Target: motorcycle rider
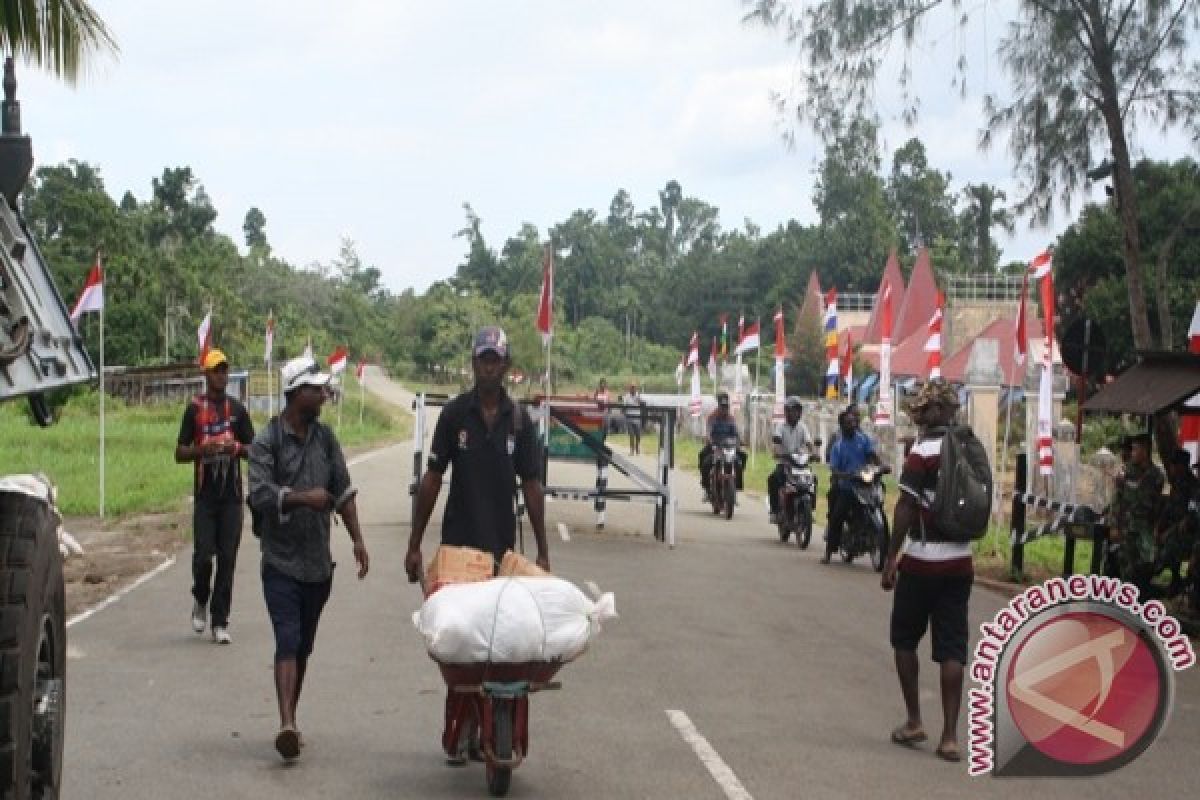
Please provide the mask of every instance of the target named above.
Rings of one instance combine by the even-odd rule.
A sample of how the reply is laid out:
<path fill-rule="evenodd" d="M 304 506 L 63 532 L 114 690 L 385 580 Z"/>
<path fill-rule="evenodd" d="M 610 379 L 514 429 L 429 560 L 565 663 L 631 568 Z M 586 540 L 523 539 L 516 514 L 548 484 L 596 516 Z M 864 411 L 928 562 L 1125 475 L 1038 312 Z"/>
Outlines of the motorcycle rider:
<path fill-rule="evenodd" d="M 784 485 L 787 460 L 794 454 L 812 454 L 814 447 L 814 441 L 807 427 L 801 420 L 803 409 L 800 399 L 795 396 L 789 396 L 784 404 L 785 422 L 778 426 L 773 436 L 773 440 L 777 465 L 767 479 L 768 496 L 770 507 L 770 523 L 777 524 L 780 512 L 780 488 Z"/>
<path fill-rule="evenodd" d="M 868 464 L 879 465 L 880 460 L 870 439 L 859 430 L 859 418 L 856 410 L 848 408 L 838 416 L 839 428 L 838 437 L 829 454 L 829 466 L 833 478 L 828 495 L 829 510 L 826 531 L 826 551 L 820 563 L 829 564 L 833 553 L 840 547 L 842 528 L 854 502 L 853 479 L 845 476 L 852 475 Z"/>
<path fill-rule="evenodd" d="M 723 440 L 729 438 L 738 440 L 739 444 L 736 474 L 736 486 L 740 490 L 742 485 L 746 454 L 740 447 L 740 440 L 736 419 L 731 412 L 729 394 L 722 390 L 717 396 L 717 410 L 710 414 L 707 420 L 705 442 L 699 454 L 699 467 L 702 485 L 706 500 L 710 497 L 709 472 L 711 466 L 714 447 Z"/>

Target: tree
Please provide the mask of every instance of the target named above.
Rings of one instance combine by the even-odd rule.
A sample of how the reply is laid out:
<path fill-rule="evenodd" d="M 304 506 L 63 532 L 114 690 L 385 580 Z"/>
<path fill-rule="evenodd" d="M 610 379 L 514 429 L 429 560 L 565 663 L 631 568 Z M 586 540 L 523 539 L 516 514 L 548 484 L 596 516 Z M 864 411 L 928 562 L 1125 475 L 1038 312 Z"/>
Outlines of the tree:
<path fill-rule="evenodd" d="M 996 227 L 1011 233 L 1014 226 L 1012 215 L 1002 204 L 1007 199 L 1004 192 L 987 183 L 967 185 L 962 192 L 968 204 L 959 219 L 962 229 L 961 239 L 964 255 L 979 273 L 994 271 L 999 261 L 1000 251 L 995 245 L 991 233 L 992 229 Z"/>
<path fill-rule="evenodd" d="M 886 195 L 899 224 L 901 240 L 906 244 L 908 253 L 914 252 L 921 246 L 929 246 L 940 237 L 956 237 L 955 198 L 948 191 L 950 175 L 928 167 L 925 145 L 918 138 L 912 138 L 894 153 L 892 170 L 887 188 Z"/>
<path fill-rule="evenodd" d="M 0 49 L 50 72 L 70 84 L 75 83 L 83 67 L 95 53 L 104 52 L 115 54 L 120 48 L 98 15 L 85 0 L 7 0 L 0 9 Z"/>
<path fill-rule="evenodd" d="M 268 244 L 265 232 L 266 218 L 262 211 L 256 207 L 252 207 L 246 212 L 242 228 L 247 248 L 267 248 Z"/>
<path fill-rule="evenodd" d="M 1016 210 L 1031 213 L 1035 222 L 1046 222 L 1056 199 L 1069 201 L 1096 162 L 1095 150 L 1108 151 L 1122 233 L 1121 242 L 1133 339 L 1139 349 L 1153 348 L 1141 266 L 1138 195 L 1134 179 L 1127 133 L 1142 119 L 1165 127 L 1179 125 L 1194 133 L 1200 120 L 1200 95 L 1195 91 L 1200 65 L 1188 45 L 1188 33 L 1200 20 L 1200 5 L 1190 0 L 1018 0 L 1014 19 L 997 43 L 997 52 L 1010 78 L 1011 97 L 985 96 L 987 124 L 980 143 L 986 147 L 999 131 L 1007 131 L 1023 193 Z M 803 51 L 803 98 L 796 106 L 798 114 L 828 139 L 850 120 L 871 112 L 874 86 L 889 44 L 895 37 L 904 40 L 905 65 L 897 74 L 907 97 L 908 61 L 923 24 L 940 7 L 959 15 L 962 26 L 992 9 L 986 4 L 967 9 L 947 0 L 865 0 L 853 3 L 822 0 L 801 5 L 781 0 L 743 0 L 751 9 L 745 20 L 781 29 Z M 952 81 L 965 90 L 967 60 L 964 53 Z M 917 100 L 910 97 L 905 116 L 915 119 Z M 1104 170 L 1093 170 L 1090 175 L 1104 178 Z"/>

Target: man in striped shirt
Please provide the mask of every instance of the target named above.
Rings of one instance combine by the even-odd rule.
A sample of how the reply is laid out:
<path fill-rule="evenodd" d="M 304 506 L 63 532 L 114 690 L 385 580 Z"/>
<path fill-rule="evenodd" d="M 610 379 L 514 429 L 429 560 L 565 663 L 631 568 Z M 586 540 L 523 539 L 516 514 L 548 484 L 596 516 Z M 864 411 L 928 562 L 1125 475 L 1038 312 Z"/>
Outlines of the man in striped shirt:
<path fill-rule="evenodd" d="M 960 761 L 957 732 L 968 640 L 967 606 L 974 575 L 970 543 L 940 541 L 930 510 L 935 493 L 945 428 L 953 421 L 959 405 L 957 394 L 949 384 L 938 380 L 926 383 L 908 409 L 921 433 L 905 460 L 899 482 L 900 493 L 894 512 L 893 536 L 882 578 L 883 590 L 896 589 L 889 631 L 908 720 L 891 733 L 894 743 L 910 746 L 926 740 L 919 702 L 919 665 L 916 650 L 928 627 L 932 630 L 932 659 L 939 664 L 944 728 L 935 754 L 946 761 Z"/>

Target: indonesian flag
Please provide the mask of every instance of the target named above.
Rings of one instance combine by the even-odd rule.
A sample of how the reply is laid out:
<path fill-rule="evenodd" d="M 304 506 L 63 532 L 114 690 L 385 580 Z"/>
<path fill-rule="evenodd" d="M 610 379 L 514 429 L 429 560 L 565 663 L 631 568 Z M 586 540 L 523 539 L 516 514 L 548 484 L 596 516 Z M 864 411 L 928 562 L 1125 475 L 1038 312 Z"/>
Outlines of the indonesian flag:
<path fill-rule="evenodd" d="M 1050 250 L 1045 250 L 1030 263 L 1029 271 L 1035 280 L 1041 279 L 1041 297 L 1045 332 L 1042 359 L 1042 370 L 1039 384 L 1037 438 L 1039 474 L 1049 476 L 1054 474 L 1053 427 L 1053 360 L 1055 297 Z"/>
<path fill-rule="evenodd" d="M 710 357 L 707 366 L 710 377 L 713 381 L 717 381 L 718 373 L 717 357 L 718 351 L 717 337 L 713 337 L 711 341 Z"/>
<path fill-rule="evenodd" d="M 365 368 L 366 364 L 364 360 L 360 360 L 357 365 L 356 369 L 355 374 L 356 379 L 361 383 L 365 376 Z"/>
<path fill-rule="evenodd" d="M 1032 259 L 1028 266 L 1028 273 L 1033 277 L 1035 281 L 1040 279 L 1049 274 L 1051 270 L 1053 254 L 1052 249 L 1047 248 Z"/>
<path fill-rule="evenodd" d="M 269 365 L 272 361 L 273 348 L 275 328 L 275 320 L 273 316 L 273 312 L 269 312 L 266 325 L 264 353 L 264 362 Z"/>
<path fill-rule="evenodd" d="M 774 334 L 775 338 L 774 349 L 774 355 L 776 359 L 784 359 L 786 355 L 785 323 L 782 307 L 779 307 L 775 313 L 774 318 Z"/>
<path fill-rule="evenodd" d="M 544 344 L 548 344 L 553 335 L 552 320 L 553 292 L 553 256 L 551 248 L 548 244 L 544 249 L 543 268 L 543 275 L 536 321 L 536 326 L 542 337 Z"/>
<path fill-rule="evenodd" d="M 852 398 L 852 391 L 854 380 L 853 375 L 852 360 L 853 354 L 851 334 L 847 330 L 844 344 L 843 355 L 841 361 L 842 378 L 848 400 Z"/>
<path fill-rule="evenodd" d="M 328 358 L 327 363 L 332 375 L 340 374 L 347 366 L 348 360 L 348 354 L 347 349 L 343 346 L 338 346 Z"/>
<path fill-rule="evenodd" d="M 882 299 L 882 321 L 880 359 L 880 370 L 878 402 L 875 415 L 875 426 L 892 426 L 891 369 L 890 365 L 891 353 L 891 340 L 893 324 L 893 312 L 892 289 L 890 284 L 885 287 Z"/>
<path fill-rule="evenodd" d="M 211 347 L 211 321 L 212 313 L 210 310 L 202 320 L 197 332 L 199 356 L 199 363 L 203 363 Z"/>
<path fill-rule="evenodd" d="M 942 332 L 944 297 L 939 290 L 937 298 L 937 305 L 928 325 L 928 331 L 929 335 L 923 350 L 928 353 L 927 362 L 928 378 L 932 380 L 941 379 Z"/>
<path fill-rule="evenodd" d="M 760 345 L 760 327 L 757 319 L 755 322 L 748 326 L 744 326 L 736 351 L 738 355 L 752 350 L 757 350 Z"/>
<path fill-rule="evenodd" d="M 1182 415 L 1180 438 L 1181 447 L 1189 452 L 1193 464 L 1200 460 L 1200 392 L 1188 400 Z M 1200 354 L 1200 302 L 1198 302 L 1189 327 L 1189 351 L 1194 354 Z"/>
<path fill-rule="evenodd" d="M 1026 312 L 1028 288 L 1028 273 L 1023 278 L 1023 282 L 1015 326 L 1014 359 L 1016 366 L 1024 367 L 1027 358 L 1028 342 Z"/>
<path fill-rule="evenodd" d="M 97 253 L 96 259 L 89 271 L 82 291 L 70 315 L 71 322 L 77 323 L 82 314 L 90 312 L 100 312 L 103 308 L 103 271 L 100 257 Z"/>
<path fill-rule="evenodd" d="M 838 397 L 838 382 L 841 371 L 839 363 L 839 356 L 837 326 L 837 292 L 835 287 L 830 289 L 825 299 L 824 321 L 823 325 L 824 329 L 827 363 L 827 369 L 825 375 L 826 386 L 825 393 L 826 398 L 832 399 Z"/>
<path fill-rule="evenodd" d="M 699 344 L 698 333 L 694 330 L 689 343 L 689 348 L 685 364 L 685 366 L 695 366 L 699 364 Z"/>

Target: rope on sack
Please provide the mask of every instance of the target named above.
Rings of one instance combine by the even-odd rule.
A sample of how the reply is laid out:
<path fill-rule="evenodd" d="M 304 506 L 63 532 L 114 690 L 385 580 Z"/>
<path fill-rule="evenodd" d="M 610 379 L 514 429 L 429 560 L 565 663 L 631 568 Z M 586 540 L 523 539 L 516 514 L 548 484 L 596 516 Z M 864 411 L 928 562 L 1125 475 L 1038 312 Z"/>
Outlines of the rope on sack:
<path fill-rule="evenodd" d="M 514 577 L 508 577 L 498 596 L 494 607 L 492 624 L 488 644 L 487 664 L 494 663 L 492 659 L 500 605 L 504 595 L 513 584 L 522 585 L 525 590 L 534 601 L 534 605 L 538 611 L 541 624 L 542 640 L 540 649 L 541 653 L 541 661 L 546 662 L 547 628 L 545 617 L 540 604 L 536 602 L 536 596 L 525 584 L 518 584 Z"/>

